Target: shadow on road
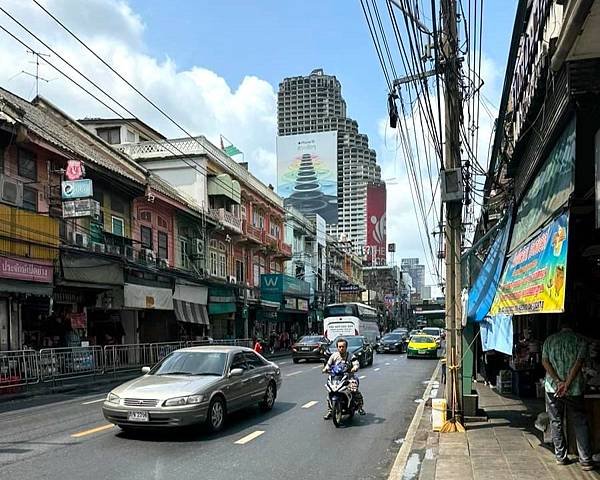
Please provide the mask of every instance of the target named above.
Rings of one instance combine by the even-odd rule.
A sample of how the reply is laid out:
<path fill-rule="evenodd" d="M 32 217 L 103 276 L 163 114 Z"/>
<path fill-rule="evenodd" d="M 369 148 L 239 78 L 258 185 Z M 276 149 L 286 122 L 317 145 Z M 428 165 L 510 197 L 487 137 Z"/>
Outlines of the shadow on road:
<path fill-rule="evenodd" d="M 191 442 L 207 442 L 217 440 L 230 435 L 234 435 L 251 427 L 255 428 L 259 428 L 273 418 L 286 412 L 297 406 L 297 403 L 287 402 L 276 402 L 272 410 L 265 413 L 261 412 L 258 408 L 254 407 L 247 408 L 233 413 L 228 416 L 224 429 L 220 432 L 213 434 L 202 424 L 184 428 L 160 429 L 146 429 L 122 431 L 116 434 L 117 438 L 132 439 L 150 442 L 178 442 L 182 443 Z"/>

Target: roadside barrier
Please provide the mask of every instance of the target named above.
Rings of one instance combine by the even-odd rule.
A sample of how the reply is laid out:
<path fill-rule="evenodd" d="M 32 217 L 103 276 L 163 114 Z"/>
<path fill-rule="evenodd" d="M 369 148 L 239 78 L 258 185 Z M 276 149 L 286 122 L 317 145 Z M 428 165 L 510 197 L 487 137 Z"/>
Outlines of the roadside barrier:
<path fill-rule="evenodd" d="M 138 370 L 144 366 L 153 366 L 173 351 L 181 348 L 205 345 L 218 345 L 252 347 L 252 339 L 240 339 L 222 340 L 213 340 L 168 342 L 79 347 L 47 348 L 38 351 L 32 350 L 0 351 L 0 394 L 14 393 L 32 384 L 53 382 L 89 376 L 98 376 Z"/>

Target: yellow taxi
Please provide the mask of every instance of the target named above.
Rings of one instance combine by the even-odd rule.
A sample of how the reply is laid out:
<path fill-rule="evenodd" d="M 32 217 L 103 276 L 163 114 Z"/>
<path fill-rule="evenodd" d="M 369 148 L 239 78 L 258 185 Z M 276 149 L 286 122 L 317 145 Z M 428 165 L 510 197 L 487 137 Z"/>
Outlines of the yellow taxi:
<path fill-rule="evenodd" d="M 408 344 L 407 351 L 407 358 L 418 357 L 422 357 L 437 358 L 438 345 L 434 336 L 422 334 L 417 334 L 412 336 Z"/>

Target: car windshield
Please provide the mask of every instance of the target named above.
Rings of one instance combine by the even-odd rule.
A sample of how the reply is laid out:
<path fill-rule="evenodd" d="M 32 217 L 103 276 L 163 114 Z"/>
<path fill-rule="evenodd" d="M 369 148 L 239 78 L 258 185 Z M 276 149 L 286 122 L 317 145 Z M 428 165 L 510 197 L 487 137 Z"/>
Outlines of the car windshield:
<path fill-rule="evenodd" d="M 321 337 L 319 336 L 304 336 L 297 342 L 300 343 L 318 343 L 321 341 Z"/>
<path fill-rule="evenodd" d="M 414 336 L 411 341 L 414 343 L 435 343 L 435 339 L 433 337 L 429 336 Z"/>
<path fill-rule="evenodd" d="M 337 342 L 339 338 L 343 338 L 348 342 L 348 346 L 351 347 L 359 347 L 363 345 L 363 341 L 362 337 L 355 337 L 349 336 L 347 337 L 338 337 L 333 341 L 331 345 L 335 348 L 337 349 Z"/>
<path fill-rule="evenodd" d="M 400 340 L 401 338 L 401 334 L 397 333 L 390 333 L 392 334 L 388 334 L 383 337 L 382 336 L 382 340 Z"/>
<path fill-rule="evenodd" d="M 168 356 L 149 373 L 153 375 L 223 375 L 226 361 L 226 353 L 210 352 L 176 351 Z"/>
<path fill-rule="evenodd" d="M 439 335 L 439 329 L 437 328 L 424 328 L 422 331 L 427 334 L 430 335 L 436 336 Z"/>

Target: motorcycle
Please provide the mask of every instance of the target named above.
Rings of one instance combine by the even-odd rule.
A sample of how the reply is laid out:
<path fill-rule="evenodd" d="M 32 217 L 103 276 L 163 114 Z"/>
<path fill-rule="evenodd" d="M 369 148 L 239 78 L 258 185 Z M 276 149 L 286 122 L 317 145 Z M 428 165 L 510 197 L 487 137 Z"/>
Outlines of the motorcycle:
<path fill-rule="evenodd" d="M 332 412 L 332 419 L 335 426 L 338 427 L 342 424 L 344 414 L 348 419 L 352 419 L 358 408 L 355 399 L 355 394 L 358 390 L 358 380 L 354 377 L 345 363 L 339 363 L 331 367 L 326 387 Z"/>

